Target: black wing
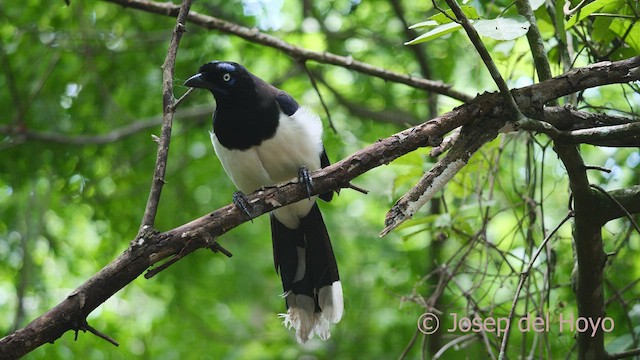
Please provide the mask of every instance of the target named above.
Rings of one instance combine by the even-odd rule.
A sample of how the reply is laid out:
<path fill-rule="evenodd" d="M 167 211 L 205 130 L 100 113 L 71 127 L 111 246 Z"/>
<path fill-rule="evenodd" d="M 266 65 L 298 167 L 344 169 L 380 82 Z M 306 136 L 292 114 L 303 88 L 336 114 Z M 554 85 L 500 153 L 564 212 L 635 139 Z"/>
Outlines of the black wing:
<path fill-rule="evenodd" d="M 327 155 L 326 151 L 323 146 L 323 150 L 320 156 L 321 164 L 321 168 L 324 168 L 330 165 L 330 162 Z M 327 202 L 331 201 L 333 196 L 333 192 L 328 192 L 319 195 L 320 199 L 321 199 Z"/>
<path fill-rule="evenodd" d="M 283 91 L 280 91 L 276 97 L 276 101 L 280 107 L 283 113 L 284 113 L 288 116 L 292 115 L 299 109 L 299 105 L 290 95 Z"/>

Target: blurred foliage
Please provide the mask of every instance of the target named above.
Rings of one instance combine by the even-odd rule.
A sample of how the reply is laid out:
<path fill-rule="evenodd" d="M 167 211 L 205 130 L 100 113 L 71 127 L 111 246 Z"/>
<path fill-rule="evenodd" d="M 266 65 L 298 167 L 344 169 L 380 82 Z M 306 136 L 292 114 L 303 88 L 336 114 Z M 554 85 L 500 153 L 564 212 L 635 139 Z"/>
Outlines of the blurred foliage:
<path fill-rule="evenodd" d="M 543 238 L 566 215 L 569 197 L 566 175 L 545 135 L 507 134 L 484 147 L 443 191 L 438 212 L 426 209 L 386 238 L 378 238 L 386 211 L 435 161 L 424 148 L 361 176 L 354 183 L 371 190 L 368 196 L 345 189 L 333 202 L 321 204 L 339 262 L 345 293 L 345 316 L 326 343 L 315 339 L 300 347 L 276 315 L 284 310 L 279 279 L 273 269 L 267 217 L 262 217 L 229 232 L 220 241 L 235 255 L 230 259 L 204 251 L 193 254 L 152 279 L 137 279 L 90 315 L 89 324 L 121 342 L 118 349 L 93 335 L 69 333 L 26 356 L 30 359 L 119 359 L 123 358 L 200 359 L 396 358 L 419 335 L 407 357 L 420 358 L 423 336 L 415 331 L 423 300 L 433 293 L 440 264 L 455 272 L 440 300 L 442 327 L 452 328 L 450 313 L 507 316 L 521 270 Z M 159 133 L 159 125 L 103 144 L 73 145 L 70 138 L 104 134 L 161 114 L 161 67 L 175 20 L 103 2 L 29 0 L 21 4 L 0 3 L 0 97 L 2 138 L 0 157 L 0 331 L 3 335 L 23 326 L 54 305 L 126 249 L 138 229 L 150 185 L 156 149 L 150 135 Z M 404 1 L 402 20 L 388 1 L 337 0 L 324 2 L 216 0 L 195 3 L 191 9 L 250 27 L 259 26 L 297 46 L 344 55 L 398 72 L 422 76 L 403 24 L 415 24 L 436 13 L 429 2 Z M 318 77 L 337 132 L 327 130 L 324 142 L 332 162 L 405 127 L 349 112 L 349 104 L 375 111 L 387 111 L 408 123 L 429 118 L 428 99 L 424 92 L 332 66 L 308 63 Z M 214 155 L 209 140 L 210 116 L 183 117 L 177 112 L 165 185 L 156 225 L 161 230 L 170 229 L 229 203 L 234 189 Z M 186 90 L 181 83 L 206 61 L 222 58 L 239 62 L 261 77 L 277 85 L 326 118 L 318 98 L 304 72 L 286 55 L 238 38 L 188 25 L 177 59 L 175 88 L 178 96 Z M 624 219 L 606 225 L 605 250 L 614 253 L 606 272 L 607 312 L 617 327 L 606 339 L 611 352 L 635 346 L 640 332 L 639 237 Z M 519 315 L 542 308 L 553 316 L 577 314 L 570 284 L 573 266 L 570 225 L 564 225 L 550 243 L 551 250 L 538 259 L 518 307 Z M 472 94 L 496 89 L 462 31 L 420 45 L 429 62 L 430 76 Z M 581 66 L 609 54 L 614 60 L 637 52 L 636 44 L 626 45 L 619 26 L 609 22 L 609 33 L 591 38 L 591 32 L 601 28 L 600 18 L 578 17 L 570 33 Z M 581 147 L 586 163 L 612 169 L 611 173 L 591 172 L 589 180 L 611 190 L 639 182 L 638 150 Z M 511 86 L 531 84 L 534 73 L 525 37 L 506 42 L 485 41 Z M 513 333 L 509 352 L 515 358 L 524 348 L 540 354 L 562 355 L 574 344 L 573 331 L 559 331 L 554 317 L 549 333 Z M 581 106 L 637 114 L 640 95 L 623 86 L 610 86 L 581 93 Z M 552 18 L 542 5 L 536 12 L 555 74 L 563 72 Z M 469 351 L 484 353 L 485 344 L 475 338 L 445 352 L 445 358 L 475 358 Z M 470 2 L 485 19 L 510 10 L 508 1 Z M 195 92 L 181 107 L 214 106 L 209 93 Z M 439 97 L 437 113 L 448 111 L 459 102 Z M 24 137 L 25 132 L 54 135 L 48 141 Z M 439 341 L 441 346 L 462 334 L 445 332 Z M 623 1 L 623 14 L 638 14 L 632 3 Z"/>

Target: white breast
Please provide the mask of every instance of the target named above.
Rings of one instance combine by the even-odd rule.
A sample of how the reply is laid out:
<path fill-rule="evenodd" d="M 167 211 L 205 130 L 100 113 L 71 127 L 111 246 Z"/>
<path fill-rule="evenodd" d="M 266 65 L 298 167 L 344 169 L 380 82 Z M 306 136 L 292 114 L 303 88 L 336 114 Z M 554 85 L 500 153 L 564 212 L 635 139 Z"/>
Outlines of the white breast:
<path fill-rule="evenodd" d="M 291 116 L 281 114 L 275 136 L 248 150 L 230 150 L 221 145 L 213 132 L 211 138 L 216 153 L 229 177 L 237 188 L 244 193 L 248 194 L 262 187 L 269 186 L 296 177 L 301 166 L 305 166 L 311 171 L 320 168 L 320 155 L 322 151 L 322 123 L 318 116 L 305 108 L 301 108 Z M 313 205 L 315 198 L 284 207 L 274 211 L 277 219 L 289 228 L 297 228 L 301 217 L 305 216 Z"/>

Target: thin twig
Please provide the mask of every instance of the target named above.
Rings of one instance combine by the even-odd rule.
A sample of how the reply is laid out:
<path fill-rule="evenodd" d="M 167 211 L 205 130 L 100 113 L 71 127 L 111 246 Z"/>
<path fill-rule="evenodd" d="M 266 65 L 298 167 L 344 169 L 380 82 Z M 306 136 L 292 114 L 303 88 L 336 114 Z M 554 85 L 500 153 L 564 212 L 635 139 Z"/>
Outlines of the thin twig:
<path fill-rule="evenodd" d="M 611 173 L 612 171 L 609 169 L 604 167 L 591 165 L 589 165 L 584 167 L 588 170 L 595 170 L 607 173 Z"/>
<path fill-rule="evenodd" d="M 524 283 L 528 277 L 532 267 L 537 258 L 545 247 L 548 242 L 551 238 L 568 220 L 574 216 L 573 212 L 570 211 L 551 232 L 547 235 L 531 258 L 525 269 L 521 272 L 520 277 L 508 317 L 507 327 L 504 333 L 501 345 L 498 359 L 502 360 L 506 358 L 506 348 L 509 338 L 511 327 L 511 323 L 513 320 L 518 299 Z"/>
<path fill-rule="evenodd" d="M 366 195 L 367 194 L 369 193 L 369 190 L 363 188 L 353 184 L 350 181 L 345 188 L 348 188 Z"/>
<path fill-rule="evenodd" d="M 191 94 L 191 92 L 195 90 L 195 88 L 188 88 L 188 90 L 178 99 L 173 103 L 170 109 L 171 112 L 175 112 L 176 108 Z"/>
<path fill-rule="evenodd" d="M 322 106 L 325 111 L 329 125 L 333 132 L 338 133 L 333 123 L 329 109 L 321 93 L 314 76 L 313 75 L 306 65 L 306 60 L 301 60 L 298 62 L 303 69 L 304 69 L 314 89 L 317 94 Z"/>
<path fill-rule="evenodd" d="M 43 74 L 36 82 L 32 87 L 31 91 L 24 102 L 22 102 L 20 107 L 18 107 L 17 111 L 12 120 L 12 123 L 16 123 L 23 122 L 25 115 L 30 108 L 31 110 L 33 103 L 38 97 L 43 88 L 47 81 L 51 76 L 56 68 L 61 58 L 62 54 L 61 52 L 56 52 L 50 62 Z"/>
<path fill-rule="evenodd" d="M 81 330 L 88 331 L 96 336 L 105 340 L 117 347 L 119 344 L 116 340 L 94 328 L 85 321 L 79 326 L 80 331 Z M 77 339 L 77 331 L 76 333 L 76 341 Z"/>
<path fill-rule="evenodd" d="M 428 156 L 434 157 L 438 157 L 452 147 L 456 142 L 460 136 L 461 132 L 461 127 L 455 130 L 448 136 L 437 146 L 432 148 Z"/>
<path fill-rule="evenodd" d="M 171 257 L 171 258 L 160 265 L 148 270 L 144 276 L 146 279 L 150 279 L 159 273 L 175 263 L 179 260 L 190 254 L 199 248 L 194 242 L 190 241 L 186 241 L 185 245 L 179 253 Z"/>
<path fill-rule="evenodd" d="M 477 336 L 474 332 L 473 334 L 469 334 L 458 337 L 446 344 L 435 354 L 434 355 L 432 359 L 438 359 L 450 348 L 467 341 L 471 340 Z"/>
<path fill-rule="evenodd" d="M 416 340 L 420 333 L 419 329 L 417 327 L 412 337 L 409 342 L 405 347 L 403 351 L 398 358 L 398 360 L 404 360 L 415 343 Z"/>
<path fill-rule="evenodd" d="M 155 168 L 151 187 L 147 203 L 139 231 L 142 231 L 146 226 L 153 228 L 163 186 L 167 163 L 172 127 L 173 118 L 176 102 L 173 92 L 173 85 L 175 61 L 179 45 L 182 35 L 185 31 L 185 24 L 191 5 L 191 0 L 183 0 L 180 10 L 177 17 L 177 23 L 174 29 L 165 61 L 162 66 L 163 72 L 163 124 L 159 141 Z"/>
<path fill-rule="evenodd" d="M 144 276 L 146 279 L 150 279 L 159 273 L 175 263 L 201 247 L 200 245 L 193 241 L 189 241 L 187 240 L 184 246 L 179 253 L 175 255 L 160 265 L 151 269 L 146 272 Z M 207 242 L 211 243 L 209 247 L 214 253 L 220 252 L 229 258 L 233 256 L 231 252 L 230 252 L 215 241 L 215 238 L 208 236 Z"/>
<path fill-rule="evenodd" d="M 397 109 L 387 108 L 379 110 L 374 110 L 369 107 L 347 99 L 328 83 L 318 72 L 314 72 L 314 78 L 324 86 L 333 96 L 336 101 L 347 109 L 350 113 L 359 117 L 366 118 L 375 121 L 384 122 L 398 125 L 405 127 L 408 125 L 415 125 L 422 122 L 411 113 L 407 111 Z M 430 116 L 431 119 L 436 116 Z"/>

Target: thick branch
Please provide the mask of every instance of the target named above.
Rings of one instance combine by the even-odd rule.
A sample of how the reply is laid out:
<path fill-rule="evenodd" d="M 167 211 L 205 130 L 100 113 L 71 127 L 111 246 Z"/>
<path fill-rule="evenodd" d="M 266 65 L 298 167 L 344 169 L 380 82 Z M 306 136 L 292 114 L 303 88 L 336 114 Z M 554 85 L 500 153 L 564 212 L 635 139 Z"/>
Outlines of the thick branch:
<path fill-rule="evenodd" d="M 535 85 L 519 89 L 514 95 L 521 110 L 527 115 L 531 114 L 541 113 L 544 105 L 551 100 L 574 93 L 571 89 L 585 89 L 612 83 L 624 83 L 636 81 L 640 78 L 640 55 L 623 61 L 613 62 L 605 61 L 590 65 L 586 67 L 573 69 L 560 76 L 547 80 L 541 82 Z M 535 91 L 539 86 L 544 88 L 544 91 Z"/>
<path fill-rule="evenodd" d="M 624 147 L 636 147 L 640 146 L 640 122 L 633 123 L 576 130 L 565 132 L 561 134 L 561 138 L 566 137 L 567 140 L 576 143 L 583 143 L 601 146 Z"/>
<path fill-rule="evenodd" d="M 298 47 L 276 37 L 262 33 L 256 29 L 247 28 L 224 20 L 191 11 L 188 17 L 189 22 L 211 30 L 217 30 L 238 36 L 251 42 L 277 49 L 297 60 L 311 60 L 321 63 L 336 65 L 386 80 L 405 84 L 417 88 L 445 95 L 464 102 L 470 100 L 471 96 L 452 89 L 451 86 L 440 81 L 435 81 L 394 72 L 355 60 L 350 56 L 342 56 L 326 52 L 318 52 Z M 104 0 L 106 1 L 148 12 L 175 17 L 178 13 L 178 6 L 169 2 L 157 2 L 141 0 Z"/>
<path fill-rule="evenodd" d="M 531 117 L 547 122 L 559 130 L 567 131 L 592 128 L 597 127 L 615 125 L 622 125 L 637 122 L 638 120 L 631 119 L 627 117 L 616 116 L 603 113 L 596 113 L 578 110 L 575 109 L 569 105 L 563 106 L 549 106 L 545 107 L 542 116 L 538 117 L 537 114 Z"/>
<path fill-rule="evenodd" d="M 534 131 L 546 134 L 551 138 L 566 143 L 579 144 L 581 143 L 599 146 L 618 147 L 636 147 L 640 146 L 640 122 L 630 122 L 621 124 L 604 126 L 601 124 L 592 124 L 591 127 L 585 127 L 586 123 L 583 119 L 591 117 L 589 113 L 577 111 L 568 112 L 562 122 L 573 120 L 573 127 L 577 128 L 573 130 L 562 131 L 547 122 L 526 119 L 517 123 L 517 127 L 522 130 Z M 614 118 L 619 121 L 622 118 Z"/>
<path fill-rule="evenodd" d="M 636 185 L 628 188 L 608 191 L 609 196 L 613 199 L 610 199 L 605 196 L 600 205 L 598 213 L 600 219 L 599 223 L 604 224 L 609 221 L 615 219 L 627 216 L 627 213 L 632 214 L 636 214 L 640 213 L 640 185 Z"/>
<path fill-rule="evenodd" d="M 448 183 L 468 162 L 473 154 L 479 150 L 482 146 L 496 137 L 500 128 L 505 125 L 505 116 L 495 116 L 490 112 L 481 118 L 477 118 L 462 127 L 459 137 L 444 158 L 440 160 L 427 172 L 423 176 L 415 186 L 401 197 L 388 212 L 385 219 L 385 227 L 379 236 L 383 236 L 410 218 L 448 184 Z M 505 114 L 504 109 L 494 108 L 494 112 Z"/>
<path fill-rule="evenodd" d="M 585 165 L 575 145 L 556 141 L 554 149 L 565 166 L 569 179 L 569 185 L 573 196 L 575 213 L 573 235 L 575 247 L 576 270 L 577 277 L 573 279 L 578 307 L 578 315 L 587 319 L 601 319 L 605 317 L 604 295 L 602 286 L 603 274 L 606 261 L 601 232 L 601 225 L 596 221 L 600 210 L 598 193 L 591 188 L 587 178 Z M 604 331 L 599 327 L 595 334 L 577 333 L 578 359 L 602 359 L 606 357 L 606 352 L 604 348 Z"/>

